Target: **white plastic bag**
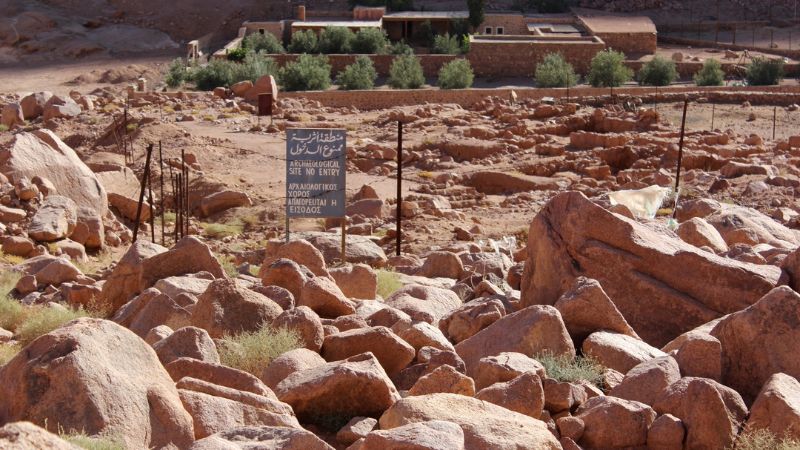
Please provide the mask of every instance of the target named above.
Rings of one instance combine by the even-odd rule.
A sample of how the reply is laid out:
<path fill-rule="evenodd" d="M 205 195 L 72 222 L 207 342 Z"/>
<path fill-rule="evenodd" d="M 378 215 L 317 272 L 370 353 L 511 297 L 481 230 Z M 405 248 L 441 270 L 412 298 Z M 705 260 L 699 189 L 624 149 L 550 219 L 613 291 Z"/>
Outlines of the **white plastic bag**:
<path fill-rule="evenodd" d="M 626 206 L 637 218 L 654 219 L 658 210 L 671 191 L 670 189 L 656 185 L 651 186 L 637 190 L 624 190 L 612 192 L 608 194 L 612 206 L 619 204 Z"/>

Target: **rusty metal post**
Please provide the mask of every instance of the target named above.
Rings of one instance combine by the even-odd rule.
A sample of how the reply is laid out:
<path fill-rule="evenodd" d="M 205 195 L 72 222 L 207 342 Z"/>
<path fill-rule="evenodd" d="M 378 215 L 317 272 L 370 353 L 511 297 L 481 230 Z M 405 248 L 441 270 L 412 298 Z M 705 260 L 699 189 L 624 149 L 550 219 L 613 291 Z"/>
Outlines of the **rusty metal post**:
<path fill-rule="evenodd" d="M 176 241 L 182 237 L 183 233 L 183 200 L 182 198 L 183 194 L 182 190 L 183 186 L 182 179 L 182 175 L 179 171 L 176 175 L 177 195 L 176 211 L 177 225 Z"/>
<path fill-rule="evenodd" d="M 684 141 L 685 131 L 686 118 L 689 100 L 687 96 L 684 101 L 684 105 L 682 117 L 681 129 L 679 143 L 679 150 L 678 155 L 676 179 L 675 188 L 675 202 L 673 210 L 673 220 L 676 216 L 679 193 L 680 177 L 682 161 Z"/>
<path fill-rule="evenodd" d="M 715 103 L 712 103 L 712 107 L 711 124 L 711 128 L 712 132 L 714 130 L 715 118 Z"/>
<path fill-rule="evenodd" d="M 148 183 L 149 199 L 150 219 L 151 237 L 151 242 L 156 244 L 155 235 L 155 230 L 154 221 L 155 217 L 154 204 L 154 200 L 152 186 L 152 173 L 148 168 L 148 175 L 147 179 Z"/>
<path fill-rule="evenodd" d="M 346 250 L 346 229 L 347 221 L 346 216 L 342 218 L 341 231 L 342 236 L 341 247 L 341 261 L 343 265 L 347 263 Z"/>
<path fill-rule="evenodd" d="M 396 248 L 395 250 L 396 256 L 400 256 L 401 252 L 402 230 L 402 180 L 403 136 L 403 126 L 401 121 L 398 122 L 397 174 L 397 187 L 396 222 Z"/>
<path fill-rule="evenodd" d="M 773 122 L 772 137 L 773 141 L 775 140 L 776 136 L 776 126 L 777 110 L 777 106 L 775 106 L 773 112 Z"/>
<path fill-rule="evenodd" d="M 189 205 L 189 173 L 188 168 L 185 161 L 185 151 L 183 148 L 181 151 L 182 160 L 182 164 L 184 187 L 183 191 L 184 209 L 184 225 L 185 229 L 184 236 L 189 235 L 190 216 Z"/>
<path fill-rule="evenodd" d="M 164 215 L 165 211 L 164 198 L 164 171 L 163 160 L 162 145 L 160 140 L 159 142 L 159 164 L 160 186 L 160 204 L 161 226 L 161 242 L 162 246 L 165 246 L 165 226 Z"/>
<path fill-rule="evenodd" d="M 139 201 L 137 207 L 136 219 L 135 219 L 132 242 L 135 243 L 137 239 L 140 223 L 145 191 L 147 184 L 147 179 L 149 175 L 149 168 L 151 155 L 153 147 L 153 144 L 149 144 L 147 150 L 146 159 L 140 191 Z"/>

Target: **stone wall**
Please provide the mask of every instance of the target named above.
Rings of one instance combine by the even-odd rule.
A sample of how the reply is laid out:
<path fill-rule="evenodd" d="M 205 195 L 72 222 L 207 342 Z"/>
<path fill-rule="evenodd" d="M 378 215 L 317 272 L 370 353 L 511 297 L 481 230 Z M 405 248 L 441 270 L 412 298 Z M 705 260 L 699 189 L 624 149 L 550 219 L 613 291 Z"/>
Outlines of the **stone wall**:
<path fill-rule="evenodd" d="M 427 90 L 322 91 L 312 92 L 288 92 L 279 94 L 283 98 L 303 98 L 319 102 L 327 107 L 353 107 L 363 110 L 384 109 L 398 106 L 421 105 L 428 103 L 458 104 L 464 107 L 469 107 L 489 97 L 510 99 L 512 89 Z M 703 98 L 719 103 L 739 104 L 746 100 L 752 104 L 787 105 L 800 102 L 800 86 L 738 87 L 716 87 L 700 88 L 691 87 L 673 87 L 656 89 L 652 87 L 633 87 L 617 88 L 613 90 L 615 98 L 620 100 L 627 96 L 638 96 L 646 103 L 680 101 L 686 96 L 693 100 Z M 569 89 L 558 88 L 548 89 L 529 88 L 513 89 L 519 101 L 546 97 L 563 98 L 590 105 L 601 104 L 610 101 L 610 89 L 581 87 Z"/>
<path fill-rule="evenodd" d="M 595 35 L 604 41 L 607 47 L 622 52 L 627 55 L 655 54 L 657 47 L 657 35 L 654 33 L 596 33 Z"/>
<path fill-rule="evenodd" d="M 499 27 L 504 27 L 503 34 L 506 35 L 527 35 L 529 34 L 526 21 L 523 15 L 516 13 L 518 14 L 486 14 L 484 22 L 481 25 L 477 30 L 477 33 L 484 34 L 486 27 L 492 27 L 492 34 L 495 34 L 496 28 Z"/>
<path fill-rule="evenodd" d="M 787 57 L 793 59 L 800 59 L 800 50 L 779 49 L 777 48 L 773 49 L 753 46 L 723 43 L 717 43 L 707 40 L 702 40 L 674 37 L 662 36 L 658 36 L 658 40 L 662 43 L 694 47 L 709 47 L 737 51 L 741 51 L 745 50 L 777 55 Z"/>
<path fill-rule="evenodd" d="M 554 53 L 559 53 L 570 63 L 574 66 L 576 71 L 583 74 L 588 71 L 591 59 L 600 51 L 604 49 L 605 45 L 602 41 L 594 39 L 575 42 L 560 40 L 548 41 L 538 37 L 536 41 L 525 41 L 513 42 L 509 41 L 493 42 L 486 40 L 473 41 L 469 52 L 467 56 L 477 76 L 491 78 L 532 77 L 537 64 L 542 61 L 547 54 Z"/>
<path fill-rule="evenodd" d="M 247 22 L 243 25 L 247 30 L 247 34 L 258 33 L 260 29 L 264 29 L 265 31 L 270 33 L 277 37 L 278 39 L 282 39 L 284 32 L 283 27 L 283 23 L 279 21 L 266 21 L 264 22 Z"/>

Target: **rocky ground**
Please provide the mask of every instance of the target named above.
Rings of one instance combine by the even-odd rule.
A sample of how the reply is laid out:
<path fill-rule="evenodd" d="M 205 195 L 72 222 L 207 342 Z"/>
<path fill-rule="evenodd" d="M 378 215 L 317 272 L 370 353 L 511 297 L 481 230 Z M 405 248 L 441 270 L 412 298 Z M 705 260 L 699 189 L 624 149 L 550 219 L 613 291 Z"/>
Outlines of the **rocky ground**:
<path fill-rule="evenodd" d="M 371 111 L 326 107 L 304 99 L 280 98 L 274 122 L 258 121 L 246 99 L 264 86 L 236 85 L 232 92 L 127 95 L 120 86 L 97 80 L 64 93 L 2 94 L 4 132 L 0 132 L 0 421 L 0 448 L 70 448 L 101 436 L 120 448 L 234 449 L 238 448 L 613 449 L 617 448 L 692 449 L 742 448 L 756 438 L 792 446 L 800 439 L 800 339 L 800 239 L 796 191 L 800 185 L 800 138 L 794 136 L 800 116 L 789 94 L 729 93 L 691 95 L 678 200 L 668 193 L 675 182 L 682 101 L 663 92 L 654 106 L 651 98 L 573 98 L 570 102 L 511 101 L 490 97 L 474 105 L 432 104 Z M 334 127 L 348 130 L 347 254 L 343 264 L 337 220 L 293 220 L 291 242 L 282 241 L 286 127 Z M 190 235 L 176 240 L 171 175 L 189 171 Z M 164 165 L 153 164 L 153 194 L 147 193 L 137 242 L 132 241 L 147 144 L 160 145 Z M 398 121 L 404 124 L 402 254 L 394 257 Z M 149 224 L 150 203 L 155 208 L 154 231 Z M 772 138 L 772 113 L 779 119 Z M 163 196 L 158 179 L 167 177 Z"/>

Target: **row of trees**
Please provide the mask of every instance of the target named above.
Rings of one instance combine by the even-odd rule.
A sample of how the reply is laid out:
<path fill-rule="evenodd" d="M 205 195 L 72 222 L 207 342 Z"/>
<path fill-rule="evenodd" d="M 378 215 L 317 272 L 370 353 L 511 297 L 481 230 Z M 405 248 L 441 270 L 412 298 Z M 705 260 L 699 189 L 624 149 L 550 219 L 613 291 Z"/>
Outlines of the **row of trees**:
<path fill-rule="evenodd" d="M 256 52 L 251 50 L 239 60 L 214 60 L 204 67 L 193 67 L 187 70 L 182 60 L 176 60 L 170 67 L 165 81 L 171 87 L 176 87 L 187 81 L 193 81 L 198 89 L 209 90 L 219 86 L 228 86 L 244 80 L 254 81 L 264 75 L 275 75 L 285 90 L 314 90 L 327 89 L 331 83 L 331 67 L 325 55 L 301 54 L 297 60 L 281 68 L 264 51 Z M 634 79 L 634 72 L 624 64 L 624 54 L 611 50 L 600 52 L 592 59 L 586 81 L 594 87 L 618 87 Z M 580 79 L 573 67 L 559 54 L 548 54 L 536 68 L 534 78 L 538 87 L 570 87 L 576 85 Z M 425 81 L 420 60 L 411 53 L 395 56 L 389 75 L 389 84 L 394 88 L 413 89 L 421 87 Z M 342 89 L 372 89 L 378 76 L 370 57 L 359 56 L 355 63 L 345 68 L 338 76 L 336 81 Z M 678 75 L 675 63 L 663 57 L 657 56 L 643 65 L 635 77 L 641 85 L 666 86 L 674 82 Z M 779 84 L 784 75 L 783 61 L 778 59 L 755 58 L 747 67 L 746 78 L 749 85 L 770 85 Z M 466 88 L 473 84 L 474 74 L 467 60 L 457 59 L 446 64 L 439 73 L 438 85 L 444 89 Z M 718 86 L 724 84 L 725 74 L 719 61 L 710 58 L 695 75 L 694 80 L 698 86 Z"/>
<path fill-rule="evenodd" d="M 228 87 L 239 82 L 247 80 L 254 82 L 259 78 L 266 75 L 274 75 L 282 88 L 287 91 L 320 90 L 328 89 L 332 82 L 332 68 L 327 57 L 323 55 L 302 54 L 294 61 L 280 69 L 274 59 L 265 54 L 250 52 L 240 61 L 223 60 L 217 59 L 202 67 L 194 67 L 187 69 L 182 59 L 177 59 L 170 65 L 165 81 L 171 87 L 175 88 L 187 82 L 193 82 L 199 90 L 211 90 L 219 86 Z M 425 76 L 420 60 L 412 54 L 396 55 L 390 68 L 388 82 L 391 87 L 399 89 L 419 89 L 425 84 Z M 335 81 L 342 90 L 362 90 L 374 88 L 378 75 L 371 58 L 359 55 L 354 63 L 348 66 L 338 74 Z M 474 79 L 474 74 L 468 61 L 464 59 L 456 59 L 445 64 L 439 71 L 437 85 L 444 89 L 461 89 L 471 87 Z"/>
<path fill-rule="evenodd" d="M 625 65 L 625 54 L 607 49 L 598 53 L 592 60 L 586 81 L 594 87 L 618 87 L 634 79 L 634 71 Z M 570 87 L 576 85 L 579 79 L 572 66 L 558 54 L 549 54 L 537 66 L 534 77 L 537 85 L 541 87 Z M 678 78 L 677 66 L 673 61 L 660 56 L 657 56 L 644 64 L 635 77 L 639 84 L 654 86 L 668 86 Z M 745 79 L 749 85 L 772 85 L 779 84 L 784 74 L 783 61 L 779 59 L 755 58 L 746 68 Z M 719 86 L 724 83 L 725 74 L 719 61 L 714 59 L 704 61 L 703 67 L 694 75 L 694 82 L 699 86 Z"/>

